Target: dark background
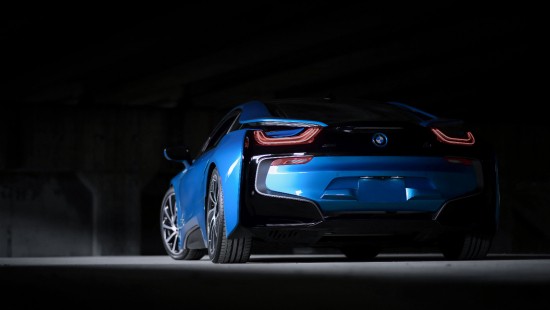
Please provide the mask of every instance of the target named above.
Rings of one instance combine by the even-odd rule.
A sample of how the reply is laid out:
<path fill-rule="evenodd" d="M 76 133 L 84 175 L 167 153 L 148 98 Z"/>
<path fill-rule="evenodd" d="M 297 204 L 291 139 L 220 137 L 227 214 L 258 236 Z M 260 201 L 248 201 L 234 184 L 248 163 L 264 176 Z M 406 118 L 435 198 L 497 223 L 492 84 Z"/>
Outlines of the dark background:
<path fill-rule="evenodd" d="M 501 225 L 491 251 L 501 253 L 550 253 L 550 181 L 550 124 L 545 112 L 546 65 L 541 48 L 547 36 L 534 7 L 467 7 L 452 2 L 443 8 L 404 8 L 407 14 L 378 14 L 376 9 L 366 4 L 293 4 L 289 6 L 267 3 L 244 7 L 195 5 L 139 13 L 128 10 L 66 9 L 58 12 L 6 11 L 0 22 L 1 62 L 0 109 L 0 256 L 116 255 L 163 254 L 158 226 L 159 206 L 170 179 L 182 168 L 163 159 L 162 150 L 167 145 L 186 144 L 195 152 L 226 108 L 255 98 L 316 97 L 352 97 L 404 102 L 441 116 L 466 119 L 475 129 L 476 134 L 491 141 L 499 159 L 502 198 Z"/>

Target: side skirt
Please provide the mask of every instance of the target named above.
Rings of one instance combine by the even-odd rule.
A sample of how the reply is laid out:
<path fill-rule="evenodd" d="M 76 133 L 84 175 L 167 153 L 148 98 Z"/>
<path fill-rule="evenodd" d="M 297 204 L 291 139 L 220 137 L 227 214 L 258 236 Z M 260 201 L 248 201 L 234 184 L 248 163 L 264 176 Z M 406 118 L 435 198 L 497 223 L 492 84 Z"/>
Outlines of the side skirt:
<path fill-rule="evenodd" d="M 199 226 L 198 226 L 191 228 L 187 233 L 185 237 L 184 247 L 187 249 L 204 249 L 207 247 L 205 246 L 201 231 Z"/>

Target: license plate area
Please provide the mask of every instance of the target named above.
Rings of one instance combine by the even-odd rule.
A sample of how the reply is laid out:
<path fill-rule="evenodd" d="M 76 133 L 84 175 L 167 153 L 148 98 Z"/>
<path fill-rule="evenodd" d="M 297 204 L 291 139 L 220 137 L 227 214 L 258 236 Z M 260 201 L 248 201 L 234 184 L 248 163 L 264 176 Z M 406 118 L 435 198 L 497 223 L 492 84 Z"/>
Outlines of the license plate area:
<path fill-rule="evenodd" d="M 405 183 L 403 178 L 395 177 L 367 177 L 365 178 L 361 178 L 358 183 L 357 198 L 359 201 L 376 203 L 377 202 L 404 202 L 407 200 L 406 195 Z"/>

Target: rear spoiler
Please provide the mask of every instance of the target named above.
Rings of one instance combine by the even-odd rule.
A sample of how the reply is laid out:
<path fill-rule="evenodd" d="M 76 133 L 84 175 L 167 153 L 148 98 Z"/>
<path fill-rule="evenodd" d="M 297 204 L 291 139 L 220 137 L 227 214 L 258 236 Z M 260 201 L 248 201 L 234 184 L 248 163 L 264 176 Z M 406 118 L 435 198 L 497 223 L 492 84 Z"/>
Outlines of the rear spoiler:
<path fill-rule="evenodd" d="M 309 120 L 288 119 L 284 118 L 258 118 L 256 119 L 252 119 L 241 121 L 241 124 L 246 124 L 252 126 L 273 126 L 296 127 L 314 127 L 318 126 L 323 127 L 327 127 L 328 125 L 322 122 Z"/>

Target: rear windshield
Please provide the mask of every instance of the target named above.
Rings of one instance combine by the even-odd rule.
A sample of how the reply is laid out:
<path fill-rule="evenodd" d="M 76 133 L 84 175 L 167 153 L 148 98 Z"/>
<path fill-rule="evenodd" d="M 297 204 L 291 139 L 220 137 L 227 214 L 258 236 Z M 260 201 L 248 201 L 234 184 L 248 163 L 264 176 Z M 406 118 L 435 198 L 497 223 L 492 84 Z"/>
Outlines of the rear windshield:
<path fill-rule="evenodd" d="M 294 102 L 288 103 L 279 102 L 267 104 L 273 116 L 294 119 L 303 119 L 320 121 L 326 123 L 337 123 L 357 121 L 396 121 L 417 122 L 429 119 L 428 117 L 420 113 L 416 113 L 410 110 L 396 106 L 391 104 L 374 102 L 354 103 L 320 102 L 306 103 L 302 102 L 298 103 Z"/>

